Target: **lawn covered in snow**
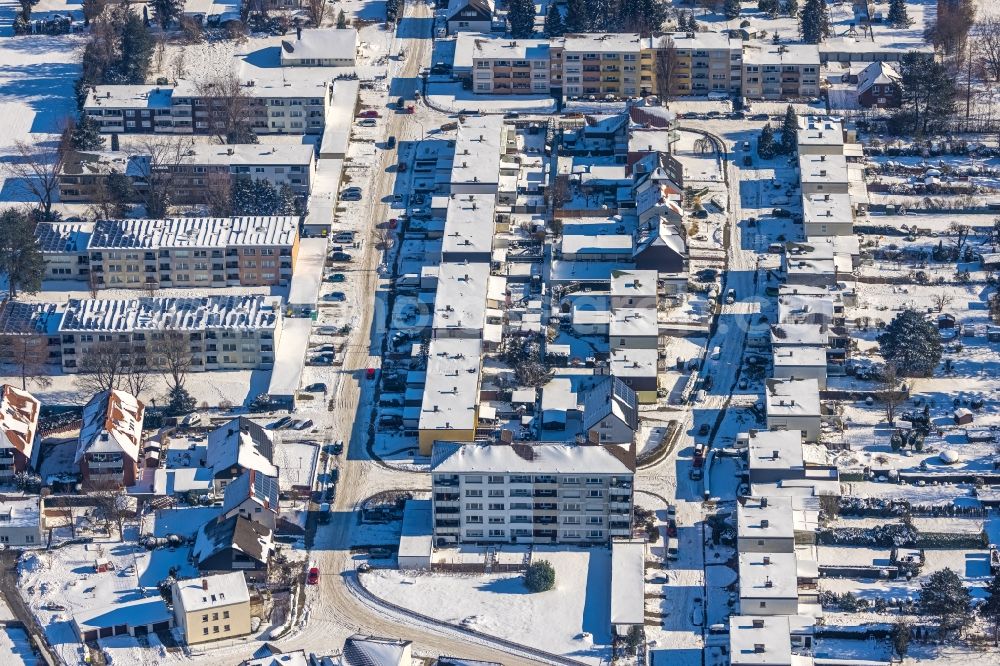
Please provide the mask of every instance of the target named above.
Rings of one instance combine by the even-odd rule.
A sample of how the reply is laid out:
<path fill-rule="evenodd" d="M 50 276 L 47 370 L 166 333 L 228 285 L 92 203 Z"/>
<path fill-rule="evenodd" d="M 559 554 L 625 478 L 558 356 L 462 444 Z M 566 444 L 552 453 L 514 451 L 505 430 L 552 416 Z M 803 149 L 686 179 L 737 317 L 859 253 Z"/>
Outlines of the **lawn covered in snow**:
<path fill-rule="evenodd" d="M 362 576 L 362 583 L 375 595 L 403 607 L 434 618 L 508 640 L 589 663 L 596 664 L 610 656 L 610 551 L 606 549 L 555 549 L 537 546 L 533 552 L 533 561 L 548 560 L 556 570 L 556 588 L 547 592 L 531 594 L 524 585 L 522 576 L 515 574 L 468 575 L 403 573 L 393 570 L 376 570 Z"/>

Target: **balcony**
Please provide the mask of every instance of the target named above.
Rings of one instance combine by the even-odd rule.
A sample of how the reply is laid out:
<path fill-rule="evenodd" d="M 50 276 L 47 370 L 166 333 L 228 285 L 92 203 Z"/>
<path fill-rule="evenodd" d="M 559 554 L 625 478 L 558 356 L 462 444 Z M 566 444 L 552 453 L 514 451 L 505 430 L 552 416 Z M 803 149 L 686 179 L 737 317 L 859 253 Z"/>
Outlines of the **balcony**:
<path fill-rule="evenodd" d="M 538 498 L 557 498 L 557 490 L 553 489 L 549 490 L 538 490 L 536 489 L 533 493 L 533 497 Z"/>
<path fill-rule="evenodd" d="M 435 493 L 434 498 L 436 502 L 446 502 L 459 501 L 460 497 L 459 493 L 450 493 L 438 492 L 440 493 Z"/>
<path fill-rule="evenodd" d="M 457 528 L 461 525 L 459 520 L 442 519 L 436 519 L 435 522 L 435 528 Z"/>

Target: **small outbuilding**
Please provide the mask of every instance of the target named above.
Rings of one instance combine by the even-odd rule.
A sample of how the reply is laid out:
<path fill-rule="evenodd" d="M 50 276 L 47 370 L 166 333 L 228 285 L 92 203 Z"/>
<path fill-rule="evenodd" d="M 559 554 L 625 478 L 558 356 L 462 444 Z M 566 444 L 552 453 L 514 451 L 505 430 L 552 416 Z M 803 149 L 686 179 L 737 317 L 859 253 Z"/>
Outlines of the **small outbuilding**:
<path fill-rule="evenodd" d="M 430 570 L 432 565 L 431 558 L 433 547 L 432 511 L 431 500 L 411 500 L 405 503 L 397 561 L 399 568 L 403 570 Z"/>

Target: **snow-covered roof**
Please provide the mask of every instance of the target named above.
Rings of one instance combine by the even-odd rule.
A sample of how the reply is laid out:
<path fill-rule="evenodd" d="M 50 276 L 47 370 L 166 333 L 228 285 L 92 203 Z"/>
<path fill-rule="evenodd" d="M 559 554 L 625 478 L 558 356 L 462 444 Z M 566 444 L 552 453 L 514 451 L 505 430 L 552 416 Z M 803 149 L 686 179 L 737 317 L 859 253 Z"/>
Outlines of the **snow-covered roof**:
<path fill-rule="evenodd" d="M 354 60 L 357 52 L 358 40 L 358 31 L 352 27 L 338 28 L 304 29 L 295 38 L 281 39 L 281 63 L 293 63 L 304 59 L 321 60 Z"/>
<path fill-rule="evenodd" d="M 133 461 L 138 461 L 145 405 L 134 396 L 122 390 L 105 390 L 95 395 L 83 409 L 79 441 L 75 457 L 75 463 L 79 464 L 87 453 L 116 453 L 120 452 Z"/>
<path fill-rule="evenodd" d="M 243 666 L 316 666 L 316 663 L 308 658 L 303 650 L 291 652 L 281 652 L 243 662 Z M 319 661 L 320 666 L 326 666 L 327 661 Z"/>
<path fill-rule="evenodd" d="M 447 21 L 451 21 L 461 12 L 467 8 L 482 12 L 492 16 L 495 11 L 495 4 L 494 0 L 449 0 L 446 12 Z"/>
<path fill-rule="evenodd" d="M 437 338 L 430 341 L 426 379 L 421 408 L 419 423 L 420 430 L 471 430 L 475 428 L 476 410 L 479 400 L 479 389 L 481 373 L 481 341 L 477 338 Z"/>
<path fill-rule="evenodd" d="M 792 501 L 789 497 L 773 496 L 765 497 L 748 497 L 737 505 L 737 533 L 740 538 L 792 539 L 794 535 L 794 527 L 792 517 Z"/>
<path fill-rule="evenodd" d="M 254 469 L 247 469 L 227 485 L 224 494 L 223 513 L 227 514 L 250 498 L 266 510 L 277 513 L 279 509 L 279 483 L 276 477 L 266 475 Z"/>
<path fill-rule="evenodd" d="M 441 264 L 438 276 L 432 325 L 435 330 L 460 329 L 480 330 L 484 327 L 486 319 L 486 300 L 490 270 L 490 264 L 486 262 L 474 263 L 446 262 Z"/>
<path fill-rule="evenodd" d="M 616 270 L 611 272 L 611 296 L 632 297 L 655 297 L 657 293 L 657 285 L 658 273 L 654 270 Z"/>
<path fill-rule="evenodd" d="M 768 66 L 815 66 L 818 72 L 820 61 L 819 51 L 816 45 L 806 44 L 773 44 L 769 42 L 750 43 L 744 43 L 743 50 L 743 62 L 746 64 Z"/>
<path fill-rule="evenodd" d="M 640 49 L 640 36 L 636 33 L 584 33 L 580 34 L 568 34 L 564 36 L 565 53 L 638 53 Z"/>
<path fill-rule="evenodd" d="M 139 109 L 170 109 L 173 90 L 172 86 L 153 86 L 140 84 L 138 85 L 96 85 L 89 93 L 84 105 L 85 110 L 108 108 L 118 109 L 122 108 Z"/>
<path fill-rule="evenodd" d="M 758 616 L 731 616 L 729 624 L 730 646 L 730 665 L 735 666 L 754 666 L 758 665 L 777 666 L 791 666 L 792 660 L 789 620 L 787 616 Z"/>
<path fill-rule="evenodd" d="M 83 253 L 86 249 L 95 224 L 91 223 L 80 223 L 40 222 L 35 225 L 35 238 L 38 243 L 40 251 L 44 253 Z"/>
<path fill-rule="evenodd" d="M 40 527 L 40 500 L 38 496 L 21 497 L 6 495 L 0 501 L 0 529 L 26 527 Z"/>
<path fill-rule="evenodd" d="M 613 416 L 633 430 L 638 429 L 638 421 L 637 398 L 635 392 L 618 377 L 609 377 L 594 386 L 583 396 L 584 412 L 583 426 L 586 431 L 594 427 L 608 416 Z"/>
<path fill-rule="evenodd" d="M 634 256 L 638 256 L 651 248 L 660 247 L 668 248 L 682 257 L 687 256 L 687 242 L 679 229 L 671 223 L 666 216 L 660 216 L 658 221 L 654 221 L 652 228 L 640 234 L 640 238 L 635 247 Z M 671 206 L 676 206 L 675 202 L 669 201 L 664 205 Z"/>
<path fill-rule="evenodd" d="M 315 156 L 315 147 L 311 144 L 251 144 L 219 145 L 204 143 L 196 143 L 181 157 L 178 163 L 182 165 L 199 165 L 232 167 L 241 166 L 295 166 L 306 167 L 313 163 Z M 174 165 L 163 165 L 169 167 Z"/>
<path fill-rule="evenodd" d="M 766 411 L 768 416 L 820 416 L 820 402 L 818 381 L 812 377 L 808 379 L 770 379 L 765 382 Z"/>
<path fill-rule="evenodd" d="M 292 246 L 298 234 L 298 218 L 291 216 L 256 216 L 250 217 L 215 218 L 127 219 L 98 221 L 95 225 L 87 248 L 91 250 L 118 249 L 223 248 L 230 246 L 258 247 L 263 246 Z"/>
<path fill-rule="evenodd" d="M 609 336 L 612 340 L 624 337 L 658 337 L 659 327 L 656 308 L 650 307 L 621 307 L 612 310 L 609 325 Z"/>
<path fill-rule="evenodd" d="M 807 323 L 829 323 L 835 315 L 835 297 L 828 292 L 817 294 L 808 293 L 804 294 L 786 292 L 779 295 L 778 304 L 778 321 L 784 324 Z"/>
<path fill-rule="evenodd" d="M 771 326 L 771 342 L 773 347 L 792 346 L 826 346 L 829 342 L 830 331 L 826 325 L 806 323 L 801 324 L 784 323 Z"/>
<path fill-rule="evenodd" d="M 524 444 L 502 445 L 462 444 L 447 442 L 435 442 L 432 456 L 432 471 L 436 473 L 489 473 L 534 474 L 544 473 L 561 474 L 620 474 L 631 475 L 634 471 L 634 455 L 615 445 L 604 446 L 567 444 Z"/>
<path fill-rule="evenodd" d="M 407 640 L 356 635 L 348 638 L 345 642 L 341 658 L 341 666 L 409 666 L 411 642 Z"/>
<path fill-rule="evenodd" d="M 432 504 L 430 499 L 412 499 L 405 502 L 398 552 L 398 557 L 417 557 L 422 556 L 429 557 L 432 551 L 433 527 Z"/>
<path fill-rule="evenodd" d="M 839 184 L 846 185 L 850 180 L 845 156 L 841 154 L 819 154 L 801 153 L 798 159 L 800 174 L 800 182 L 805 185 L 817 185 Z"/>
<path fill-rule="evenodd" d="M 168 621 L 172 618 L 172 614 L 161 595 L 135 599 L 128 601 L 121 601 L 107 606 L 74 608 L 72 614 L 72 620 L 81 639 L 85 632 L 115 627 L 122 625 L 135 626 L 146 626 L 162 622 Z"/>
<path fill-rule="evenodd" d="M 818 367 L 825 368 L 827 364 L 826 350 L 819 346 L 812 347 L 808 346 L 794 347 L 780 348 L 776 350 L 773 355 L 773 363 L 775 367 Z"/>
<path fill-rule="evenodd" d="M 657 377 L 658 350 L 654 348 L 624 348 L 611 350 L 609 362 L 611 373 L 614 377 L 625 378 L 653 378 Z"/>
<path fill-rule="evenodd" d="M 17 450 L 26 458 L 30 459 L 36 434 L 41 402 L 28 392 L 4 383 L 0 389 L 0 448 L 12 448 Z"/>
<path fill-rule="evenodd" d="M 612 625 L 643 625 L 645 617 L 644 582 L 646 543 L 641 541 L 613 541 L 612 546 L 611 577 L 611 592 L 610 615 Z"/>
<path fill-rule="evenodd" d="M 27 335 L 52 334 L 58 331 L 63 315 L 58 305 L 53 303 L 28 303 L 17 300 L 7 299 L 0 310 L 0 334 L 11 336 L 16 335 Z"/>
<path fill-rule="evenodd" d="M 204 576 L 197 578 L 176 581 L 174 588 L 174 598 L 180 600 L 186 612 L 194 612 L 249 602 L 250 597 L 244 574 L 240 572 L 234 572 Z"/>
<path fill-rule="evenodd" d="M 476 59 L 492 60 L 496 59 L 511 60 L 549 60 L 553 43 L 547 39 L 509 39 L 499 35 L 487 35 L 479 33 L 462 32 L 457 35 L 456 56 L 461 52 L 471 65 Z"/>
<path fill-rule="evenodd" d="M 561 241 L 561 250 L 564 255 L 609 254 L 614 253 L 624 257 L 631 255 L 633 248 L 633 239 L 631 235 L 625 234 L 564 234 Z"/>
<path fill-rule="evenodd" d="M 864 93 L 874 85 L 886 85 L 897 84 L 901 79 L 899 72 L 889 63 L 882 61 L 876 61 L 867 65 L 858 75 L 857 93 Z"/>
<path fill-rule="evenodd" d="M 754 599 L 767 598 L 782 599 L 797 598 L 798 587 L 796 554 L 793 552 L 777 553 L 745 552 L 739 554 L 739 586 L 741 599 Z"/>
<path fill-rule="evenodd" d="M 820 146 L 829 147 L 832 155 L 840 152 L 844 142 L 843 122 L 831 118 L 812 116 L 803 116 L 798 118 L 798 129 L 796 135 L 798 145 L 806 147 L 813 146 Z"/>
<path fill-rule="evenodd" d="M 257 295 L 211 295 L 200 297 L 146 297 L 126 299 L 69 299 L 59 328 L 60 332 L 115 332 L 173 330 L 199 331 L 217 329 L 259 330 L 276 328 L 280 317 L 280 298 Z"/>
<path fill-rule="evenodd" d="M 442 252 L 447 253 L 491 253 L 495 228 L 495 218 L 496 198 L 494 194 L 463 194 L 452 195 L 448 202 L 443 237 Z"/>
<path fill-rule="evenodd" d="M 748 466 L 751 471 L 766 469 L 776 469 L 783 470 L 804 468 L 804 455 L 802 449 L 802 435 L 800 431 L 794 430 L 780 430 L 774 431 L 762 430 L 739 435 L 739 439 L 748 442 Z"/>
<path fill-rule="evenodd" d="M 255 470 L 267 476 L 278 477 L 278 470 L 272 462 L 273 456 L 273 440 L 271 434 L 260 424 L 248 418 L 240 416 L 210 432 L 207 437 L 207 461 L 215 476 L 237 466 L 242 470 Z"/>
<path fill-rule="evenodd" d="M 225 549 L 232 548 L 259 562 L 267 562 L 274 549 L 272 532 L 268 527 L 238 515 L 222 520 L 212 519 L 199 528 L 192 551 L 192 556 L 199 564 Z"/>

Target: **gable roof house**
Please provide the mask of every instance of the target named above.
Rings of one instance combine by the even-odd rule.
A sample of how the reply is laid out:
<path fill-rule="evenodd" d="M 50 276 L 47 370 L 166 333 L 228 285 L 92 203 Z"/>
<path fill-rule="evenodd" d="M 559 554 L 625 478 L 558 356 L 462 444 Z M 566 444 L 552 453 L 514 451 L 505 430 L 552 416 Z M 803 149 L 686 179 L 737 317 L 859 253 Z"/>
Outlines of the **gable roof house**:
<path fill-rule="evenodd" d="M 0 479 L 7 479 L 34 466 L 37 456 L 35 444 L 41 402 L 29 393 L 6 384 L 0 387 Z"/>
<path fill-rule="evenodd" d="M 638 232 L 633 253 L 633 258 L 636 269 L 656 270 L 660 274 L 687 272 L 688 251 L 687 244 L 682 225 L 679 227 L 663 215 L 650 220 L 647 227 Z"/>
<path fill-rule="evenodd" d="M 487 33 L 491 32 L 495 10 L 495 0 L 449 0 L 446 12 L 447 31 L 449 35 L 454 35 L 460 32 L 474 32 Z"/>
<path fill-rule="evenodd" d="M 893 65 L 880 61 L 876 61 L 867 65 L 858 75 L 856 92 L 859 105 L 865 108 L 892 108 L 900 106 L 902 93 L 900 84 L 901 76 Z"/>
<path fill-rule="evenodd" d="M 277 478 L 261 473 L 254 469 L 247 469 L 225 487 L 222 516 L 228 518 L 238 515 L 263 525 L 269 529 L 275 530 L 279 508 L 279 483 Z"/>
<path fill-rule="evenodd" d="M 638 427 L 637 394 L 619 378 L 610 377 L 600 382 L 587 392 L 584 397 L 583 426 L 589 440 L 601 444 L 632 444 Z"/>
<path fill-rule="evenodd" d="M 278 477 L 278 468 L 271 462 L 273 457 L 273 440 L 270 433 L 256 421 L 240 416 L 210 432 L 207 438 L 207 464 L 212 470 L 213 483 L 217 491 L 221 491 L 245 470 L 253 469 L 267 476 Z"/>
<path fill-rule="evenodd" d="M 272 530 L 261 524 L 239 515 L 234 515 L 228 518 L 208 521 L 198 530 L 192 552 L 192 556 L 201 572 L 217 572 L 242 571 L 248 578 L 257 579 L 265 578 L 270 557 L 274 551 L 274 544 Z"/>
<path fill-rule="evenodd" d="M 280 61 L 281 66 L 314 66 L 351 67 L 355 65 L 358 46 L 358 31 L 352 27 L 345 28 L 297 29 L 296 37 L 281 40 Z"/>
<path fill-rule="evenodd" d="M 120 390 L 105 390 L 95 395 L 83 409 L 81 430 L 74 462 L 80 466 L 84 484 L 107 484 L 127 487 L 136 484 L 145 405 L 131 394 Z"/>

